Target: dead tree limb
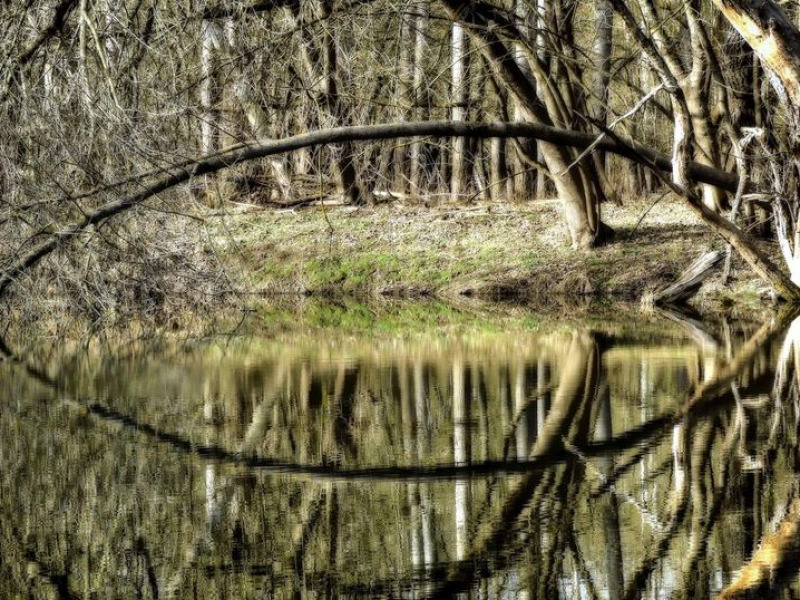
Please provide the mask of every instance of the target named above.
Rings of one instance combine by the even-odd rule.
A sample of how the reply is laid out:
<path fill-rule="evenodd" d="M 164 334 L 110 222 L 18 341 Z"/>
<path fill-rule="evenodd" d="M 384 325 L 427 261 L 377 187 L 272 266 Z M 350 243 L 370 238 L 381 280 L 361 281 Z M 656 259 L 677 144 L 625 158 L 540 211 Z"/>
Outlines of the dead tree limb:
<path fill-rule="evenodd" d="M 719 251 L 711 251 L 703 254 L 684 271 L 676 281 L 652 294 L 645 295 L 642 301 L 644 307 L 651 306 L 678 305 L 684 304 L 699 291 L 702 284 L 710 275 L 723 258 L 723 253 Z"/>

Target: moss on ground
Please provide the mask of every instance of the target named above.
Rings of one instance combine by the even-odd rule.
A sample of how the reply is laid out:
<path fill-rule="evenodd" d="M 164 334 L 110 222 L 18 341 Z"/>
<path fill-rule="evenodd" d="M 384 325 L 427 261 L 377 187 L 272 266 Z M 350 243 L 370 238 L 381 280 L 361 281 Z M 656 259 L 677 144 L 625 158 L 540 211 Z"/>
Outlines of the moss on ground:
<path fill-rule="evenodd" d="M 669 283 L 701 253 L 724 246 L 679 200 L 665 199 L 647 213 L 653 202 L 642 199 L 622 206 L 604 206 L 604 219 L 617 233 L 611 243 L 587 253 L 571 250 L 558 202 L 546 201 L 520 204 L 425 207 L 394 204 L 369 208 L 333 207 L 278 211 L 267 208 L 221 213 L 209 218 L 210 236 L 218 246 L 212 250 L 221 256 L 238 288 L 263 296 L 314 296 L 363 298 L 433 296 L 451 301 L 455 298 L 512 299 L 536 305 L 588 298 L 636 301 L 643 293 Z M 739 260 L 735 259 L 731 286 L 723 286 L 717 274 L 698 297 L 698 302 L 760 304 L 762 286 Z M 764 250 L 775 255 L 775 246 L 764 244 Z"/>

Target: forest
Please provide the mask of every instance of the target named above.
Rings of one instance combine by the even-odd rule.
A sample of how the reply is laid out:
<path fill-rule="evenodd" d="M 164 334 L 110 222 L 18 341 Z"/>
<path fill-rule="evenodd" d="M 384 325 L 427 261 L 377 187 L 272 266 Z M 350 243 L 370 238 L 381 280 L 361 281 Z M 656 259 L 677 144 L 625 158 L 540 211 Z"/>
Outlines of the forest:
<path fill-rule="evenodd" d="M 637 248 L 635 231 L 621 237 L 604 217 L 610 211 L 652 197 L 654 215 L 664 195 L 688 209 L 726 257 L 726 282 L 733 256 L 775 297 L 794 303 L 800 298 L 800 273 L 797 122 L 800 103 L 800 13 L 795 6 L 769 1 L 660 2 L 637 0 L 473 2 L 295 1 L 234 2 L 62 0 L 6 3 L 0 12 L 4 34 L 0 70 L 0 223 L 5 241 L 0 254 L 0 291 L 11 310 L 49 302 L 102 319 L 126 306 L 135 313 L 154 305 L 217 301 L 247 283 L 226 278 L 226 253 L 207 239 L 223 236 L 225 227 L 208 227 L 209 218 L 240 205 L 316 213 L 327 206 L 361 208 L 393 206 L 500 208 L 556 198 L 559 208 L 549 219 L 565 228 L 554 244 L 586 257 L 609 243 Z M 277 265 L 282 254 L 264 247 L 258 260 Z"/>
<path fill-rule="evenodd" d="M 766 0 L 8 0 L 0 2 L 0 513 L 0 597 L 57 600 L 219 598 L 696 599 L 800 599 L 800 2 Z"/>

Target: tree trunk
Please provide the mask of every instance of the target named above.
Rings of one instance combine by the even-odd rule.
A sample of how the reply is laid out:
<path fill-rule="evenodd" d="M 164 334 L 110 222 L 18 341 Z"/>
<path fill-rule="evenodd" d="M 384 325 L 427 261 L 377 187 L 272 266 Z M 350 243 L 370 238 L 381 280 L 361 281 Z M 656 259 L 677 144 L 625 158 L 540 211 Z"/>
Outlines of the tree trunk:
<path fill-rule="evenodd" d="M 524 0 L 515 0 L 515 21 L 521 37 L 514 45 L 514 58 L 520 69 L 528 78 L 532 78 L 532 71 L 525 54 L 533 41 L 531 35 L 531 25 L 536 22 L 536 17 L 528 3 Z M 522 150 L 518 149 L 513 155 L 514 159 L 512 166 L 512 187 L 514 197 L 519 200 L 528 199 L 535 195 L 535 174 L 533 177 L 530 169 L 523 156 L 519 155 Z M 525 120 L 524 109 L 519 101 L 514 101 L 514 121 L 520 122 Z M 532 149 L 534 142 L 529 140 L 521 140 L 520 143 L 527 145 Z"/>
<path fill-rule="evenodd" d="M 596 70 L 594 84 L 595 105 L 594 118 L 598 123 L 605 125 L 607 121 L 609 94 L 610 73 L 612 54 L 613 13 L 613 7 L 610 0 L 595 0 L 595 66 Z M 597 152 L 596 157 L 599 169 L 604 175 L 606 171 L 605 154 Z"/>
<path fill-rule="evenodd" d="M 338 88 L 338 61 L 336 41 L 329 26 L 324 26 L 322 37 L 323 89 L 324 101 L 333 124 L 344 124 L 344 112 Z M 340 196 L 349 204 L 364 204 L 364 199 L 360 186 L 357 181 L 357 174 L 354 155 L 351 143 L 344 143 L 330 147 L 334 157 L 334 165 L 337 175 L 337 185 Z M 330 18 L 333 8 L 333 0 L 317 0 L 317 9 L 318 17 L 323 21 Z"/>
<path fill-rule="evenodd" d="M 786 96 L 796 111 L 800 105 L 800 33 L 784 10 L 774 0 L 711 0 L 748 43 L 758 56 L 773 70 L 780 80 L 781 88 L 778 93 Z"/>
<path fill-rule="evenodd" d="M 549 63 L 545 46 L 545 37 L 544 33 L 547 29 L 547 18 L 550 4 L 550 0 L 537 0 L 536 4 L 537 8 L 536 29 L 536 56 L 547 73 Z M 536 198 L 542 198 L 546 197 L 547 191 L 547 183 L 548 179 L 543 169 L 537 169 L 536 180 Z M 537 145 L 537 160 L 541 163 L 545 162 L 541 147 Z"/>
<path fill-rule="evenodd" d="M 429 0 L 420 0 L 416 6 L 417 13 L 414 19 L 414 42 L 412 95 L 416 118 L 420 120 L 427 118 L 429 112 L 426 107 L 428 103 L 424 66 L 428 48 L 426 36 L 428 31 Z M 424 161 L 424 142 L 416 138 L 411 145 L 410 152 L 410 184 L 411 194 L 419 196 L 423 195 L 423 178 L 425 174 Z"/>
<path fill-rule="evenodd" d="M 466 121 L 469 98 L 469 54 L 468 39 L 465 31 L 460 23 L 454 22 L 452 26 L 451 51 L 451 100 L 452 104 L 451 117 L 454 122 Z M 467 184 L 470 179 L 469 174 L 467 150 L 468 146 L 465 138 L 457 137 L 452 140 L 451 171 L 451 198 L 452 202 L 458 202 L 467 191 Z"/>
<path fill-rule="evenodd" d="M 707 50 L 704 43 L 706 36 L 703 24 L 698 17 L 701 9 L 698 0 L 693 0 L 685 4 L 685 13 L 689 28 L 692 56 L 692 66 L 684 85 L 687 107 L 691 118 L 695 147 L 694 157 L 696 161 L 718 169 L 721 164 L 719 146 L 711 119 L 707 83 L 709 75 Z M 719 213 L 729 205 L 723 191 L 710 186 L 703 186 L 703 200 L 707 207 Z"/>
<path fill-rule="evenodd" d="M 500 79 L 520 104 L 526 121 L 549 125 L 553 122 L 537 96 L 535 86 L 519 67 L 508 47 L 493 31 L 491 21 L 471 8 L 471 4 L 463 0 L 443 0 L 443 4 L 452 20 L 463 24 L 477 41 L 481 51 Z M 545 161 L 555 183 L 557 193 L 564 206 L 565 217 L 573 248 L 585 250 L 594 246 L 603 240 L 605 231 L 600 222 L 599 204 L 593 189 L 587 188 L 578 168 L 570 168 L 574 159 L 573 154 L 562 147 L 546 144 L 540 144 Z M 544 84 L 540 77 L 539 84 Z"/>
<path fill-rule="evenodd" d="M 222 31 L 218 24 L 213 21 L 203 21 L 202 25 L 201 56 L 201 69 L 202 79 L 200 91 L 201 119 L 200 127 L 201 131 L 200 149 L 202 154 L 208 155 L 217 150 L 219 142 L 218 137 L 218 116 L 217 105 L 219 94 L 217 82 L 218 57 Z M 217 205 L 221 199 L 217 197 L 216 184 L 213 174 L 209 174 L 204 178 L 206 201 L 213 206 Z"/>

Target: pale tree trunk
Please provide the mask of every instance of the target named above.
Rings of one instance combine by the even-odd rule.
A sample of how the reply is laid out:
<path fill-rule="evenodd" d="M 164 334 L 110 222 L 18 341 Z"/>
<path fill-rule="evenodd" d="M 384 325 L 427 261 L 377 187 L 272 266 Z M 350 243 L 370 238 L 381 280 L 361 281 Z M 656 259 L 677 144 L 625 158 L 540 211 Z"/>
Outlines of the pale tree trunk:
<path fill-rule="evenodd" d="M 107 63 L 109 69 L 112 73 L 116 71 L 118 62 L 120 46 L 114 35 L 111 35 L 115 28 L 115 24 L 118 18 L 119 3 L 112 0 L 106 0 L 103 4 L 105 27 L 105 39 L 104 44 Z"/>
<path fill-rule="evenodd" d="M 594 47 L 596 72 L 594 82 L 594 90 L 595 102 L 594 119 L 602 125 L 606 125 L 608 111 L 610 72 L 612 56 L 613 10 L 610 0 L 595 0 L 595 38 Z M 605 174 L 606 170 L 605 153 L 596 153 L 596 160 L 600 171 Z"/>
<path fill-rule="evenodd" d="M 470 196 L 470 200 L 477 198 L 483 201 L 489 200 L 489 180 L 486 149 L 488 145 L 487 140 L 479 139 L 472 139 L 467 141 L 470 160 L 470 170 L 474 193 Z M 472 89 L 470 93 L 472 98 L 488 98 L 488 78 L 483 61 L 472 61 L 471 68 Z M 470 115 L 470 119 L 476 122 L 483 122 L 487 120 L 486 108 L 480 102 L 475 105 L 474 112 Z"/>
<path fill-rule="evenodd" d="M 94 139 L 96 126 L 96 114 L 94 106 L 96 102 L 93 88 L 89 79 L 87 48 L 88 43 L 87 26 L 88 15 L 87 14 L 88 0 L 80 0 L 79 9 L 80 18 L 78 30 L 79 46 L 79 54 L 78 77 L 81 85 L 82 91 L 81 97 L 84 98 L 86 111 L 89 119 L 88 134 L 90 139 Z"/>
<path fill-rule="evenodd" d="M 456 22 L 452 24 L 451 51 L 451 100 L 452 104 L 451 119 L 457 122 L 466 120 L 469 97 L 469 84 L 468 80 L 469 60 L 469 48 L 467 35 L 461 23 Z M 467 140 L 460 137 L 452 139 L 451 170 L 451 198 L 452 202 L 458 202 L 465 193 L 469 179 L 468 171 Z"/>
<path fill-rule="evenodd" d="M 401 13 L 399 61 L 399 70 L 397 81 L 400 111 L 399 118 L 405 122 L 414 120 L 414 30 L 415 18 L 411 15 Z M 391 185 L 397 193 L 404 194 L 410 181 L 410 158 L 408 149 L 405 144 L 399 143 L 393 147 L 393 171 L 391 176 L 387 173 L 387 177 L 391 177 Z"/>
<path fill-rule="evenodd" d="M 531 24 L 536 23 L 537 19 L 528 2 L 524 0 L 516 0 L 514 4 L 514 14 L 516 25 L 520 33 L 520 39 L 514 45 L 514 58 L 522 73 L 531 80 L 532 72 L 526 56 L 526 47 L 532 43 Z M 530 169 L 518 152 L 514 152 L 512 167 L 513 172 L 512 183 L 513 194 L 516 199 L 528 199 L 535 191 L 532 187 L 532 178 L 530 174 Z M 514 121 L 520 122 L 525 120 L 524 108 L 519 101 L 514 101 L 514 110 L 513 117 Z"/>
<path fill-rule="evenodd" d="M 549 12 L 550 4 L 550 0 L 537 0 L 536 4 L 537 8 L 536 31 L 536 55 L 540 62 L 547 68 L 548 60 L 545 44 L 545 38 L 544 33 L 547 27 L 547 16 Z M 545 198 L 547 190 L 547 177 L 543 169 L 537 169 L 536 194 L 536 198 Z M 541 146 L 537 144 L 537 160 L 542 164 L 545 160 Z"/>
<path fill-rule="evenodd" d="M 647 194 L 654 192 L 654 179 L 652 170 L 640 164 L 632 164 L 636 182 L 640 190 Z M 641 60 L 637 71 L 639 88 L 644 91 L 653 89 L 653 75 L 647 61 Z M 635 139 L 643 139 L 636 133 L 642 131 L 643 134 L 648 128 L 647 120 L 648 116 L 647 112 L 643 112 L 641 122 L 635 121 L 631 124 L 631 136 Z M 636 41 L 630 31 L 626 28 L 626 42 L 630 45 L 635 45 Z"/>
<path fill-rule="evenodd" d="M 471 454 L 470 450 L 469 403 L 466 392 L 465 371 L 464 360 L 460 357 L 456 357 L 453 366 L 452 376 L 453 402 L 453 460 L 455 465 L 469 465 Z M 456 560 L 463 560 L 466 556 L 469 546 L 469 510 L 471 501 L 469 478 L 460 478 L 455 481 L 455 496 L 454 500 Z"/>
<path fill-rule="evenodd" d="M 421 120 L 427 118 L 429 110 L 422 104 L 427 105 L 427 92 L 424 65 L 428 50 L 427 38 L 429 17 L 429 0 L 420 0 L 415 7 L 416 13 L 413 23 L 414 49 L 412 69 L 413 71 L 412 94 L 416 117 Z M 412 143 L 410 149 L 410 184 L 411 194 L 418 196 L 424 195 L 423 184 L 423 178 L 425 171 L 423 160 L 424 141 L 416 138 Z"/>
<path fill-rule="evenodd" d="M 200 144 L 202 154 L 207 155 L 211 154 L 217 150 L 219 145 L 219 136 L 217 103 L 219 94 L 217 82 L 217 72 L 219 61 L 219 50 L 223 31 L 215 21 L 206 20 L 202 22 L 201 59 L 201 78 L 200 94 L 201 116 L 200 133 L 201 137 Z M 210 174 L 205 176 L 205 191 L 206 199 L 212 206 L 218 205 L 221 200 L 218 196 L 216 188 L 216 178 Z"/>
<path fill-rule="evenodd" d="M 506 200 L 509 195 L 507 192 L 509 187 L 506 183 L 508 176 L 506 147 L 505 140 L 498 138 L 493 138 L 490 140 L 489 173 L 488 177 L 490 194 L 493 201 L 500 202 Z"/>

